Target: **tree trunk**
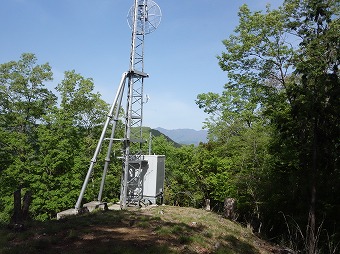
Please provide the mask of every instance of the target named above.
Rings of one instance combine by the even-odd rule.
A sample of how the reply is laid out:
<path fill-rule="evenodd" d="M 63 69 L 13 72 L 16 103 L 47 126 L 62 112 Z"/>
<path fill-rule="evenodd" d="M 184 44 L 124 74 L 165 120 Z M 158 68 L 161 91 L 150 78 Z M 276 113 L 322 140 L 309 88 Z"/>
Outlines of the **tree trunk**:
<path fill-rule="evenodd" d="M 14 224 L 19 224 L 21 223 L 23 218 L 22 218 L 21 201 L 21 189 L 19 189 L 14 192 L 14 209 L 11 221 Z"/>
<path fill-rule="evenodd" d="M 210 203 L 210 199 L 205 199 L 205 209 L 206 211 L 210 211 L 211 210 Z"/>
<path fill-rule="evenodd" d="M 236 200 L 233 198 L 226 198 L 224 202 L 224 210 L 223 214 L 225 218 L 232 220 L 235 220 L 236 218 Z"/>
<path fill-rule="evenodd" d="M 313 138 L 313 146 L 312 151 L 313 155 L 312 162 L 312 168 L 310 186 L 311 196 L 309 213 L 308 222 L 307 236 L 308 246 L 308 253 L 311 254 L 315 254 L 316 252 L 317 237 L 316 230 L 316 206 L 317 184 L 317 168 L 318 146 L 317 141 L 318 143 L 317 134 L 318 136 L 317 129 L 317 119 L 314 119 Z"/>
<path fill-rule="evenodd" d="M 11 223 L 15 225 L 17 224 L 21 224 L 21 226 L 23 222 L 28 219 L 29 211 L 29 207 L 31 203 L 32 199 L 32 195 L 30 191 L 27 191 L 25 194 L 22 203 L 21 196 L 21 189 L 19 189 L 14 192 L 14 205 L 13 214 L 11 219 Z"/>
<path fill-rule="evenodd" d="M 27 191 L 24 196 L 23 200 L 22 209 L 22 216 L 23 220 L 27 220 L 29 216 L 29 207 L 31 203 L 32 199 L 32 195 L 31 191 Z"/>

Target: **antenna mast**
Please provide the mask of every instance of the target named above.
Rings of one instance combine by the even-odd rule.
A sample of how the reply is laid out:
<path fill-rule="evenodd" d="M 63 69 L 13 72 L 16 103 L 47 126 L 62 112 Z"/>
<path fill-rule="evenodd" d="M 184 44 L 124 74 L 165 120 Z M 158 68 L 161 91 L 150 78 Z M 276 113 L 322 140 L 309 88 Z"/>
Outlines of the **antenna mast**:
<path fill-rule="evenodd" d="M 144 71 L 144 41 L 145 35 L 151 33 L 159 26 L 161 19 L 161 11 L 158 5 L 154 1 L 148 0 L 134 0 L 134 4 L 130 9 L 128 13 L 128 24 L 132 31 L 131 49 L 130 58 L 130 66 L 128 71 L 123 73 L 117 93 L 106 120 L 99 140 L 75 207 L 77 211 L 80 209 L 82 200 L 96 161 L 104 140 L 108 140 L 109 143 L 103 171 L 102 179 L 98 196 L 98 202 L 102 202 L 102 196 L 113 144 L 114 141 L 121 141 L 123 145 L 122 168 L 120 203 L 121 208 L 124 209 L 129 203 L 136 204 L 143 198 L 143 185 L 141 176 L 142 166 L 148 163 L 144 158 L 142 151 L 142 145 L 145 141 L 142 136 L 143 110 L 143 98 L 144 78 L 149 77 Z M 126 80 L 127 82 L 127 97 L 125 115 L 124 119 L 125 124 L 124 138 L 115 138 L 115 132 L 123 97 Z M 107 127 L 112 123 L 112 129 L 110 137 L 106 138 Z"/>

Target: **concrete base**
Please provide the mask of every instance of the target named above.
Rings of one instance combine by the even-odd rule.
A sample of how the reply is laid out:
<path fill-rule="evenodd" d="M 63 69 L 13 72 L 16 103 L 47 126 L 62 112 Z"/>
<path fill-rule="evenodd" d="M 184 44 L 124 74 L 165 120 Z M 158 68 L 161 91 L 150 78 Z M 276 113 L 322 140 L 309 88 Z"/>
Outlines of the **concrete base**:
<path fill-rule="evenodd" d="M 108 207 L 109 210 L 118 210 L 116 211 L 121 210 L 120 204 L 118 203 L 114 203 L 116 204 L 112 204 L 109 206 Z"/>
<path fill-rule="evenodd" d="M 76 215 L 78 214 L 78 210 L 73 208 L 74 209 L 70 209 L 57 213 L 57 220 L 67 217 Z"/>
<path fill-rule="evenodd" d="M 82 208 L 78 209 L 72 208 L 74 209 L 70 209 L 57 213 L 57 220 L 70 216 L 79 215 L 77 214 L 82 214 L 94 211 L 95 209 L 108 210 L 107 203 L 105 203 L 97 201 L 93 201 L 86 204 L 84 204 Z"/>
<path fill-rule="evenodd" d="M 84 208 L 87 208 L 88 211 L 91 212 L 95 210 L 95 209 L 106 210 L 108 209 L 107 203 L 105 203 L 97 201 L 92 201 L 83 205 Z"/>

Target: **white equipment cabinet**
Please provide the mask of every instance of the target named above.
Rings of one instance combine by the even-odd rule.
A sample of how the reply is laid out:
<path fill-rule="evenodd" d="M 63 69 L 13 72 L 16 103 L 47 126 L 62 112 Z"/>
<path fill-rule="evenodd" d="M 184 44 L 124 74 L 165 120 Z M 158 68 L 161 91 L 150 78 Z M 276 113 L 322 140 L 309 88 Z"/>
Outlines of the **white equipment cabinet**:
<path fill-rule="evenodd" d="M 163 196 L 164 187 L 165 171 L 165 155 L 145 155 L 143 159 L 149 162 L 145 165 L 142 171 L 143 177 L 143 199 L 150 202 L 152 204 L 156 204 L 156 199 Z"/>

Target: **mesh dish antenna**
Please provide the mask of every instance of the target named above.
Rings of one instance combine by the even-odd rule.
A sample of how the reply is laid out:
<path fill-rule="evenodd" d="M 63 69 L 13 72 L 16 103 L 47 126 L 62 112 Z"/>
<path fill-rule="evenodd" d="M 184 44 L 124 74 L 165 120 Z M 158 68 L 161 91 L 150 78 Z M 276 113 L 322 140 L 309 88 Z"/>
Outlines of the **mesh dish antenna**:
<path fill-rule="evenodd" d="M 157 3 L 151 0 L 143 0 L 144 3 L 137 6 L 136 32 L 138 34 L 147 34 L 151 33 L 156 30 L 159 25 L 160 24 L 162 15 L 161 10 Z M 127 17 L 127 21 L 129 26 L 133 31 L 134 23 L 135 9 L 133 5 L 129 11 Z"/>

